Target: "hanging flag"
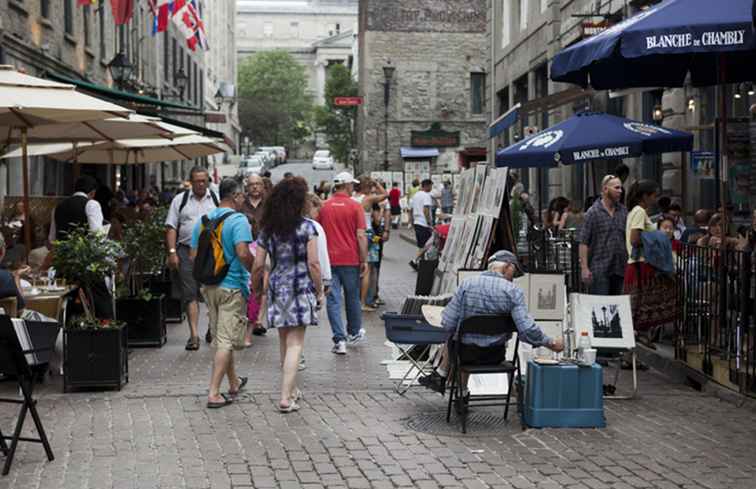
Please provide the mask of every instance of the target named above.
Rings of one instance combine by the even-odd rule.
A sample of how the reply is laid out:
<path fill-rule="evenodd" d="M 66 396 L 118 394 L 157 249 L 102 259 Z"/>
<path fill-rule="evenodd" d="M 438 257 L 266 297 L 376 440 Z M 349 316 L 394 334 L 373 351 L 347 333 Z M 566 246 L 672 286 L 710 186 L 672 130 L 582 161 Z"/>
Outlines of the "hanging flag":
<path fill-rule="evenodd" d="M 184 37 L 189 48 L 194 51 L 199 44 L 203 49 L 207 49 L 207 42 L 203 25 L 198 11 L 194 3 L 186 0 L 174 0 L 173 5 L 173 14 L 172 19 L 178 30 Z"/>
<path fill-rule="evenodd" d="M 116 25 L 122 25 L 128 23 L 131 18 L 133 14 L 133 0 L 111 0 L 111 6 L 114 19 Z"/>
<path fill-rule="evenodd" d="M 170 0 L 147 0 L 147 4 L 154 17 L 153 22 L 153 35 L 157 33 L 165 31 L 167 27 L 173 2 Z"/>
<path fill-rule="evenodd" d="M 99 1 L 97 0 L 77 0 L 77 6 L 80 6 L 93 5 L 95 4 Z"/>

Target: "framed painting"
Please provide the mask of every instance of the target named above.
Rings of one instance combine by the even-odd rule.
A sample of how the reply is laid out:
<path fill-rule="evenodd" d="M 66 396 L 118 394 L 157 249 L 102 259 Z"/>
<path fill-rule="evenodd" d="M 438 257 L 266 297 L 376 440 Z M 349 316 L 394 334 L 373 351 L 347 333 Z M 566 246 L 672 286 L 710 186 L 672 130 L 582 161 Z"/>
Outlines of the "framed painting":
<path fill-rule="evenodd" d="M 570 294 L 572 325 L 577 337 L 583 331 L 588 331 L 592 347 L 597 348 L 622 349 L 630 349 L 635 347 L 635 339 L 629 295 L 615 296 L 605 296 L 582 294 Z"/>

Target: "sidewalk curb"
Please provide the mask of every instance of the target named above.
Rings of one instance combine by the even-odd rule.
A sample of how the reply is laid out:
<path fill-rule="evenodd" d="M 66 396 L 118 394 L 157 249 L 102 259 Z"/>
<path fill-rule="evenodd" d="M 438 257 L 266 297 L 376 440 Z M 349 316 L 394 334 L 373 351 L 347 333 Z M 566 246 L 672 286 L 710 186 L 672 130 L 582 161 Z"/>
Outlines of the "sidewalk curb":
<path fill-rule="evenodd" d="M 674 383 L 691 387 L 703 393 L 734 405 L 739 408 L 743 408 L 756 413 L 756 399 L 746 396 L 717 383 L 701 372 L 692 368 L 680 360 L 672 359 L 661 355 L 655 351 L 639 345 L 636 349 L 639 359 L 662 374 L 665 378 Z"/>

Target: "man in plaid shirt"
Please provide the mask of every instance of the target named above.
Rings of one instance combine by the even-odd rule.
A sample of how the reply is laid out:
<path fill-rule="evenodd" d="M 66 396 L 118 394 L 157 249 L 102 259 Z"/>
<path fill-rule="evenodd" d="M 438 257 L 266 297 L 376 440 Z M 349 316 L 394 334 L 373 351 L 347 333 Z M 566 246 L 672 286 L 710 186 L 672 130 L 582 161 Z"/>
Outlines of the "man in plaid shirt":
<path fill-rule="evenodd" d="M 581 277 L 591 294 L 600 295 L 619 295 L 623 293 L 624 272 L 628 257 L 626 249 L 625 234 L 626 222 L 628 213 L 627 209 L 620 201 L 622 194 L 622 184 L 620 179 L 613 175 L 607 175 L 602 181 L 602 195 L 587 212 L 578 238 L 581 273 Z"/>
<path fill-rule="evenodd" d="M 509 332 L 494 336 L 485 336 L 470 334 L 463 334 L 458 338 L 458 330 L 464 319 L 480 315 L 510 315 L 517 328 L 520 340 L 535 347 L 544 346 L 556 352 L 563 351 L 563 338 L 551 338 L 544 334 L 528 312 L 523 291 L 512 282 L 514 277 L 523 273 L 516 255 L 509 251 L 501 250 L 491 255 L 488 261 L 488 270 L 480 275 L 463 281 L 457 289 L 452 299 L 443 311 L 441 325 L 450 335 L 451 340 L 460 342 L 459 355 L 462 364 L 480 365 L 499 364 L 505 360 L 505 346 L 510 337 Z M 418 379 L 422 385 L 443 394 L 447 380 L 448 350 L 444 346 L 441 363 L 437 369 L 429 375 Z M 467 378 L 462 377 L 462 385 L 466 390 Z"/>

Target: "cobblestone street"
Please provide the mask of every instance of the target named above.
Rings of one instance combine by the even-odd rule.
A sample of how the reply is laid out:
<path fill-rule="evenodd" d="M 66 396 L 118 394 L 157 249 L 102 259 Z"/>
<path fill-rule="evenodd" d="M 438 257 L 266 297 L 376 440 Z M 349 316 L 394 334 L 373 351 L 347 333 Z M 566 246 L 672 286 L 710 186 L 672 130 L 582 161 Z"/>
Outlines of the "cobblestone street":
<path fill-rule="evenodd" d="M 56 459 L 47 463 L 41 445 L 21 443 L 9 476 L 0 478 L 0 489 L 107 488 L 327 488 L 458 487 L 471 488 L 672 489 L 751 489 L 756 487 L 756 426 L 754 413 L 680 385 L 672 384 L 653 371 L 640 374 L 641 399 L 606 402 L 607 429 L 520 429 L 516 420 L 487 430 L 473 424 L 470 435 L 459 434 L 457 425 L 437 422 L 446 405 L 441 396 L 416 387 L 403 397 L 396 394 L 381 362 L 388 354 L 379 313 L 367 314 L 368 341 L 341 358 L 330 353 L 330 329 L 325 318 L 320 327 L 308 329 L 305 349 L 308 368 L 300 376 L 305 395 L 302 411 L 280 415 L 275 408 L 279 383 L 277 335 L 269 333 L 236 358 L 240 373 L 251 376 L 247 391 L 235 404 L 219 410 L 207 410 L 204 405 L 212 351 L 203 343 L 199 352 L 185 352 L 186 325 L 169 324 L 169 343 L 162 349 L 133 349 L 129 357 L 130 381 L 121 392 L 86 392 L 63 394 L 58 376 L 37 389 L 38 404 Z M 406 264 L 414 248 L 394 234 L 386 250 L 381 290 L 389 311 L 398 309 L 404 297 L 413 290 L 415 275 Z M 4 404 L 0 417 L 3 433 L 9 433 L 16 411 Z M 13 395 L 12 384 L 0 384 L 1 395 Z M 27 433 L 34 424 L 27 419 Z"/>

